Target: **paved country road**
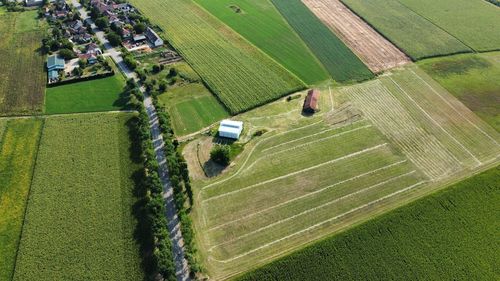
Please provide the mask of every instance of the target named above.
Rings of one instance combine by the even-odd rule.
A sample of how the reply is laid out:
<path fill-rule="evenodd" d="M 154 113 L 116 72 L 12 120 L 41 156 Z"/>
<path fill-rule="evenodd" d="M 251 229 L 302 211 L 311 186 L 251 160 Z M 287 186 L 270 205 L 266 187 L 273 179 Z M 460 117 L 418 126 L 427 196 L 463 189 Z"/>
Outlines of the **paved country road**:
<path fill-rule="evenodd" d="M 168 227 L 173 248 L 173 254 L 175 262 L 177 279 L 180 281 L 190 280 L 188 263 L 184 254 L 184 243 L 180 228 L 180 224 L 174 200 L 173 189 L 170 183 L 168 169 L 166 162 L 164 148 L 164 144 L 155 107 L 152 102 L 152 98 L 141 87 L 141 91 L 145 94 L 144 105 L 149 117 L 153 144 L 156 154 L 156 158 L 159 164 L 159 175 L 163 185 L 163 195 L 165 202 L 166 210 L 166 215 L 168 222 Z M 111 46 L 105 36 L 104 32 L 98 30 L 95 24 L 90 19 L 92 28 L 101 44 L 103 44 L 105 49 L 104 52 L 112 58 L 127 78 L 138 81 L 136 73 L 128 68 L 124 62 L 120 52 Z M 87 11 L 77 0 L 72 0 L 72 4 L 78 11 L 83 21 L 89 18 Z"/>

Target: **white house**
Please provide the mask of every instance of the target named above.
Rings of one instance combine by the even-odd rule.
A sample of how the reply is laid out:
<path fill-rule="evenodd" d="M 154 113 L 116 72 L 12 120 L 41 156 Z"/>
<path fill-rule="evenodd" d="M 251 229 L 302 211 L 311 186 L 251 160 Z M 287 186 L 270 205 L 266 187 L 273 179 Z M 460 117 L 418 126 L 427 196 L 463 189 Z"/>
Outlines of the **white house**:
<path fill-rule="evenodd" d="M 226 120 L 222 120 L 220 124 L 218 132 L 220 137 L 223 137 L 235 139 L 239 139 L 241 133 L 243 129 L 243 122 L 239 121 Z"/>

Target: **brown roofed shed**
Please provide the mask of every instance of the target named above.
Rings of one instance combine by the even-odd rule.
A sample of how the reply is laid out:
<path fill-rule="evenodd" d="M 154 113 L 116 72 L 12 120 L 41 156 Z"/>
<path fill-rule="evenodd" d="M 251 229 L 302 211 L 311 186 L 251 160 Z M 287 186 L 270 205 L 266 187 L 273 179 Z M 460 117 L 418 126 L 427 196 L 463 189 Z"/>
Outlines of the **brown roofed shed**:
<path fill-rule="evenodd" d="M 309 90 L 304 102 L 303 109 L 304 112 L 307 113 L 312 114 L 318 111 L 319 109 L 318 102 L 319 104 L 319 97 L 320 93 L 319 90 L 315 89 L 310 89 L 312 90 Z"/>

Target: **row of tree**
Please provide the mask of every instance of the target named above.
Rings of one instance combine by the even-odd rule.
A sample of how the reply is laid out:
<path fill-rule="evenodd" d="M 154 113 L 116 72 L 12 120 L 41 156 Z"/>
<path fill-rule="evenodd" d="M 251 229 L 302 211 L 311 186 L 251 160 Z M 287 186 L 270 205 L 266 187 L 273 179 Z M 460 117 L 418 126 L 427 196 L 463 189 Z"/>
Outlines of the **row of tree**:
<path fill-rule="evenodd" d="M 151 137 L 151 133 L 149 125 L 149 119 L 143 103 L 144 97 L 138 86 L 132 79 L 127 82 L 127 90 L 129 93 L 129 104 L 139 112 L 133 123 L 135 127 L 134 130 L 139 139 L 141 154 L 141 158 L 144 164 L 144 168 L 142 178 L 142 185 L 146 192 L 143 199 L 144 203 L 144 211 L 146 219 L 146 223 L 149 233 L 150 241 L 147 243 L 153 246 L 150 252 L 153 269 L 151 270 L 161 275 L 163 280 L 176 281 L 175 268 L 172 247 L 172 243 L 169 237 L 168 224 L 166 213 L 165 203 L 162 195 L 163 187 L 158 172 L 159 165 L 156 159 Z"/>
<path fill-rule="evenodd" d="M 181 226 L 181 231 L 184 241 L 185 255 L 190 267 L 192 277 L 202 270 L 201 266 L 196 257 L 197 249 L 195 243 L 195 236 L 190 215 L 193 205 L 193 194 L 189 174 L 187 163 L 178 149 L 179 142 L 175 139 L 173 130 L 171 125 L 170 118 L 163 105 L 158 102 L 157 95 L 153 93 L 153 104 L 156 108 L 162 134 L 165 145 L 164 147 L 167 165 L 169 170 L 171 184 L 174 191 L 175 202 Z"/>

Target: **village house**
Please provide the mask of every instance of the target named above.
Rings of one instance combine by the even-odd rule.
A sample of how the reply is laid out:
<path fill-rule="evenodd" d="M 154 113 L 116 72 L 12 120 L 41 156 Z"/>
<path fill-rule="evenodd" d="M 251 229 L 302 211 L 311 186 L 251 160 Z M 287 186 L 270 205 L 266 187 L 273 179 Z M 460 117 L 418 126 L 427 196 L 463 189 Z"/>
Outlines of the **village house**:
<path fill-rule="evenodd" d="M 49 84 L 55 82 L 59 80 L 59 71 L 60 71 L 64 70 L 65 64 L 65 62 L 63 58 L 57 55 L 52 55 L 47 58 L 47 67 Z"/>
<path fill-rule="evenodd" d="M 318 106 L 320 93 L 318 89 L 312 89 L 310 90 L 309 90 L 304 102 L 303 107 L 303 112 L 309 114 L 313 114 L 319 110 L 319 104 Z"/>
<path fill-rule="evenodd" d="M 153 46 L 154 47 L 159 47 L 163 45 L 164 44 L 163 40 L 159 37 L 157 33 L 149 27 L 146 30 L 145 35 L 150 42 Z"/>

